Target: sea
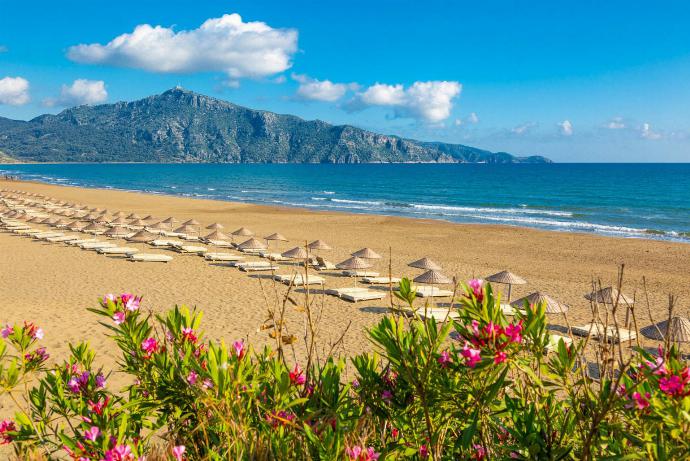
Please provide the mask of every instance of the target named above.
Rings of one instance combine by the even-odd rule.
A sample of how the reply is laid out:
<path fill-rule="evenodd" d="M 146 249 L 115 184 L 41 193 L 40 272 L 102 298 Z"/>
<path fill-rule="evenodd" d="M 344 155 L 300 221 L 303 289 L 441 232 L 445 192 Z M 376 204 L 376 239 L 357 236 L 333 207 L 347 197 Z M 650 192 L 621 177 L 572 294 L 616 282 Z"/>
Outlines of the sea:
<path fill-rule="evenodd" d="M 0 164 L 0 173 L 46 183 L 141 192 L 322 210 L 442 220 L 461 223 L 481 223 L 528 227 L 557 231 L 589 233 L 612 236 L 690 242 L 690 164 L 352 164 L 342 165 L 320 164 Z"/>

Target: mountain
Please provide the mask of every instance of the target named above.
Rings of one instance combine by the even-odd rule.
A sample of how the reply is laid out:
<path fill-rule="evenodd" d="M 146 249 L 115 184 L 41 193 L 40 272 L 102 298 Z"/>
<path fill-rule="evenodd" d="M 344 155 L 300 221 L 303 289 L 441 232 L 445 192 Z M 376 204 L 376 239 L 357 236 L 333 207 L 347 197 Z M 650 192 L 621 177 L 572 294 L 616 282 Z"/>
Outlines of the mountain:
<path fill-rule="evenodd" d="M 463 145 L 419 141 L 375 133 L 347 125 L 335 126 L 319 120 L 307 121 L 295 116 L 250 109 L 229 102 L 176 88 L 137 101 L 93 106 L 81 106 L 67 109 L 56 115 L 43 115 L 29 121 L 20 121 L 0 118 L 0 157 L 23 162 L 140 162 L 293 163 L 435 162 L 543 163 L 551 161 L 539 156 L 521 158 L 505 153 L 495 153 Z"/>

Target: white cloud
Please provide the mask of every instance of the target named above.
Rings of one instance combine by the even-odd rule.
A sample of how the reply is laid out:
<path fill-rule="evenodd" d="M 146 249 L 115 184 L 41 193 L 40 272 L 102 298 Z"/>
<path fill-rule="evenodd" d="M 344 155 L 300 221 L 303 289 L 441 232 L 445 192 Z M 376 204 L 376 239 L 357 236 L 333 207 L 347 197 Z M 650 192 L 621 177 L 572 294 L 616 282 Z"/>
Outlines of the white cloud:
<path fill-rule="evenodd" d="M 207 20 L 197 29 L 176 32 L 171 28 L 144 24 L 136 26 L 133 32 L 120 35 L 106 44 L 82 44 L 70 47 L 67 54 L 68 58 L 76 62 L 92 64 L 102 64 L 143 69 L 151 72 L 172 73 L 188 73 L 212 71 L 226 72 L 232 79 L 247 77 L 265 77 L 282 72 L 291 67 L 291 57 L 297 50 L 297 31 L 293 29 L 275 29 L 262 22 L 244 22 L 239 14 L 230 14 Z"/>
<path fill-rule="evenodd" d="M 662 136 L 660 133 L 653 131 L 650 124 L 648 123 L 643 123 L 642 127 L 640 129 L 640 134 L 642 138 L 650 140 L 657 140 L 661 138 Z"/>
<path fill-rule="evenodd" d="M 529 133 L 536 125 L 534 122 L 526 122 L 511 129 L 510 132 L 515 135 L 521 136 Z"/>
<path fill-rule="evenodd" d="M 463 120 L 461 119 L 455 119 L 454 124 L 456 126 L 462 126 L 463 124 Z"/>
<path fill-rule="evenodd" d="M 429 81 L 427 82 L 417 82 L 406 88 L 402 84 L 390 85 L 377 83 L 358 93 L 348 106 L 352 109 L 357 110 L 372 106 L 392 107 L 396 110 L 396 115 L 402 117 L 409 116 L 422 119 L 431 122 L 437 122 L 447 119 L 450 115 L 453 105 L 453 99 L 460 94 L 462 86 L 459 82 L 451 81 Z"/>
<path fill-rule="evenodd" d="M 15 105 L 22 105 L 28 103 L 30 99 L 29 90 L 29 81 L 21 77 L 5 77 L 0 80 L 0 104 Z"/>
<path fill-rule="evenodd" d="M 297 90 L 297 95 L 302 99 L 323 101 L 328 102 L 334 102 L 342 98 L 348 90 L 356 90 L 359 85 L 352 83 L 348 84 L 342 83 L 334 83 L 329 80 L 319 80 L 300 74 L 292 74 L 292 78 L 300 84 Z"/>
<path fill-rule="evenodd" d="M 610 121 L 606 124 L 604 125 L 606 128 L 614 130 L 627 128 L 621 117 L 615 117 Z"/>
<path fill-rule="evenodd" d="M 75 106 L 87 104 L 97 104 L 105 101 L 108 95 L 104 81 L 98 80 L 98 81 L 83 79 L 77 79 L 70 85 L 62 85 L 60 97 L 43 100 L 44 105 L 51 107 L 54 106 Z"/>
<path fill-rule="evenodd" d="M 564 136 L 572 136 L 573 132 L 573 128 L 572 124 L 569 120 L 565 120 L 559 123 L 558 124 L 558 125 L 560 129 L 560 134 Z"/>
<path fill-rule="evenodd" d="M 470 113 L 466 120 L 467 120 L 468 123 L 475 124 L 479 123 L 479 118 L 475 112 L 471 112 L 473 113 Z"/>

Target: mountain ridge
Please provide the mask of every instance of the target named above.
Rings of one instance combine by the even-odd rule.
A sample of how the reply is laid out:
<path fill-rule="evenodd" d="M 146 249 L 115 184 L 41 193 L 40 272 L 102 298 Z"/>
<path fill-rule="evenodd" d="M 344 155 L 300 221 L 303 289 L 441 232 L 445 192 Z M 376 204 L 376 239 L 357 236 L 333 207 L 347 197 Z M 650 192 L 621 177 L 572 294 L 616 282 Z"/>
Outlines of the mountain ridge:
<path fill-rule="evenodd" d="M 423 141 L 376 133 L 349 125 L 333 125 L 321 120 L 305 120 L 297 116 L 247 108 L 233 103 L 178 88 L 137 100 L 92 106 L 85 105 L 66 109 L 57 114 L 44 114 L 27 121 L 14 120 L 0 117 L 0 151 L 8 158 L 21 162 L 64 162 L 221 163 L 548 163 L 552 161 L 541 156 L 517 157 L 505 152 L 493 152 L 459 144 Z"/>

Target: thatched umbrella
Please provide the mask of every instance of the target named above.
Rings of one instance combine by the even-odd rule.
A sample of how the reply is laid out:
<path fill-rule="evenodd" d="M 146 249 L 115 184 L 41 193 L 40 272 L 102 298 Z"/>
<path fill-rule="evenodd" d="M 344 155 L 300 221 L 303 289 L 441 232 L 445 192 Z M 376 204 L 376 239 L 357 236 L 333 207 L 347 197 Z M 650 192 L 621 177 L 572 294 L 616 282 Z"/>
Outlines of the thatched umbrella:
<path fill-rule="evenodd" d="M 53 225 L 56 221 L 57 223 L 57 218 L 52 218 L 48 217 L 50 218 L 46 218 L 41 221 L 41 224 Z"/>
<path fill-rule="evenodd" d="M 366 247 L 351 254 L 352 256 L 357 257 L 364 259 L 380 259 L 383 257 L 370 248 Z"/>
<path fill-rule="evenodd" d="M 128 223 L 128 220 L 121 216 L 117 217 L 111 221 L 110 222 L 111 225 L 120 226 L 124 225 Z"/>
<path fill-rule="evenodd" d="M 441 270 L 441 266 L 429 258 L 425 256 L 424 258 L 411 262 L 407 265 L 410 267 L 426 270 L 434 270 L 439 271 Z"/>
<path fill-rule="evenodd" d="M 677 316 L 673 316 L 670 320 L 666 320 L 644 328 L 640 332 L 646 337 L 655 340 L 664 341 L 667 336 L 671 342 L 678 343 L 685 343 L 690 342 L 690 319 Z"/>
<path fill-rule="evenodd" d="M 152 241 L 156 239 L 157 235 L 149 232 L 145 230 L 142 230 L 131 236 L 125 239 L 132 242 L 138 242 L 147 243 Z"/>
<path fill-rule="evenodd" d="M 146 227 L 146 229 L 150 231 L 157 231 L 154 233 L 162 234 L 168 229 L 168 225 L 162 222 L 160 222 Z"/>
<path fill-rule="evenodd" d="M 82 229 L 82 231 L 89 232 L 94 232 L 94 233 L 98 232 L 102 232 L 106 230 L 107 229 L 103 226 L 99 224 L 95 223 L 92 223 Z"/>
<path fill-rule="evenodd" d="M 359 270 L 371 268 L 372 266 L 367 260 L 354 256 L 336 265 L 336 269 L 347 270 L 352 270 L 357 271 Z M 354 285 L 356 286 L 358 277 L 355 277 L 355 281 Z"/>
<path fill-rule="evenodd" d="M 612 305 L 617 303 L 621 303 L 631 306 L 635 303 L 633 299 L 620 292 L 615 288 L 611 287 L 607 287 L 585 295 L 587 300 L 599 303 Z"/>
<path fill-rule="evenodd" d="M 215 231 L 203 237 L 204 240 L 209 241 L 213 240 L 214 241 L 226 241 L 230 240 L 230 237 L 219 230 L 215 230 Z"/>
<path fill-rule="evenodd" d="M 259 250 L 266 249 L 267 245 L 259 239 L 253 237 L 238 245 L 238 248 L 242 250 Z"/>
<path fill-rule="evenodd" d="M 220 223 L 216 223 L 218 222 L 214 223 L 213 223 L 207 226 L 206 225 L 206 229 L 213 230 L 219 230 L 224 229 L 224 226 Z"/>
<path fill-rule="evenodd" d="M 449 278 L 437 270 L 429 270 L 418 276 L 413 279 L 414 282 L 419 283 L 427 284 L 432 286 L 432 295 L 433 293 L 433 285 L 441 285 L 450 284 L 454 282 Z"/>
<path fill-rule="evenodd" d="M 169 217 L 162 221 L 161 222 L 168 225 L 170 230 L 172 230 L 174 224 L 180 221 L 178 221 L 178 220 L 173 217 Z"/>
<path fill-rule="evenodd" d="M 57 227 L 59 227 L 57 226 L 63 227 L 67 226 L 70 222 L 69 220 L 62 218 L 60 219 L 58 219 L 53 225 Z"/>
<path fill-rule="evenodd" d="M 87 226 L 86 222 L 76 220 L 71 222 L 66 226 L 70 229 L 73 230 L 81 230 Z"/>
<path fill-rule="evenodd" d="M 332 247 L 322 240 L 315 240 L 307 245 L 309 249 L 314 250 L 320 250 L 325 251 L 332 250 Z"/>
<path fill-rule="evenodd" d="M 137 219 L 141 219 L 141 216 L 135 213 L 132 213 L 125 218 L 131 220 Z"/>
<path fill-rule="evenodd" d="M 117 212 L 113 213 L 113 217 L 118 218 L 125 217 L 126 213 L 125 213 L 121 211 L 115 211 Z"/>
<path fill-rule="evenodd" d="M 292 259 L 306 260 L 309 256 L 308 252 L 304 248 L 300 247 L 296 247 L 282 253 L 281 256 Z"/>
<path fill-rule="evenodd" d="M 182 226 L 174 230 L 175 231 L 173 232 L 190 235 L 188 234 L 198 235 L 198 228 L 192 225 L 182 225 Z"/>
<path fill-rule="evenodd" d="M 569 310 L 568 306 L 555 300 L 551 297 L 541 292 L 534 292 L 511 303 L 511 306 L 521 310 L 525 304 L 525 300 L 530 306 L 532 305 L 545 304 L 545 312 L 549 314 L 565 313 Z"/>
<path fill-rule="evenodd" d="M 191 219 L 182 223 L 183 227 L 184 225 L 195 226 L 199 226 L 200 224 L 199 222 L 194 219 Z"/>
<path fill-rule="evenodd" d="M 254 235 L 252 231 L 245 227 L 240 227 L 242 228 L 237 229 L 231 233 L 232 234 L 234 240 L 234 236 L 250 237 Z"/>
<path fill-rule="evenodd" d="M 155 217 L 151 215 L 147 215 L 146 217 L 142 218 L 142 221 L 146 221 L 148 223 L 156 222 L 159 221 Z"/>
<path fill-rule="evenodd" d="M 485 280 L 492 282 L 504 284 L 508 286 L 507 300 L 510 304 L 512 285 L 517 284 L 526 284 L 526 281 L 520 277 L 506 270 L 495 274 L 488 276 Z"/>
<path fill-rule="evenodd" d="M 82 218 L 83 220 L 94 221 L 98 220 L 100 217 L 101 216 L 94 213 L 89 213 L 91 214 L 88 214 Z"/>
<path fill-rule="evenodd" d="M 107 231 L 102 234 L 108 237 L 117 238 L 125 237 L 130 234 L 130 231 L 122 227 L 113 227 Z"/>
<path fill-rule="evenodd" d="M 147 221 L 146 221 L 142 219 L 135 219 L 129 222 L 130 227 L 131 226 L 138 227 L 142 227 L 142 228 L 148 225 Z"/>

